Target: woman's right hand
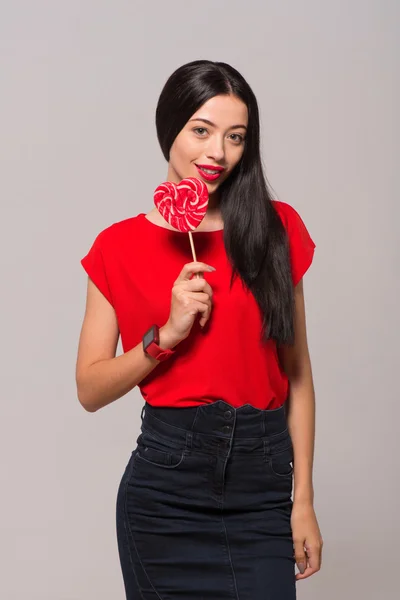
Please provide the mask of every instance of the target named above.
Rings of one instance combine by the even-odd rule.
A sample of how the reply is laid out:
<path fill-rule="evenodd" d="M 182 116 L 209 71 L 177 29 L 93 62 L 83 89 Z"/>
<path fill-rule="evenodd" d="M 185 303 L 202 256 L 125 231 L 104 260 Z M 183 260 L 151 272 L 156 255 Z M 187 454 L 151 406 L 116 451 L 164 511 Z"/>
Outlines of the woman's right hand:
<path fill-rule="evenodd" d="M 199 274 L 203 272 L 213 272 L 215 269 L 204 263 L 195 261 L 184 265 L 183 269 L 174 283 L 172 290 L 171 305 L 170 313 L 168 321 L 160 330 L 160 347 L 164 338 L 166 346 L 172 347 L 188 337 L 194 322 L 198 313 L 202 313 L 199 323 L 203 328 L 210 316 L 212 305 L 212 289 L 207 281 L 202 277 L 196 277 L 192 279 L 193 274 Z"/>

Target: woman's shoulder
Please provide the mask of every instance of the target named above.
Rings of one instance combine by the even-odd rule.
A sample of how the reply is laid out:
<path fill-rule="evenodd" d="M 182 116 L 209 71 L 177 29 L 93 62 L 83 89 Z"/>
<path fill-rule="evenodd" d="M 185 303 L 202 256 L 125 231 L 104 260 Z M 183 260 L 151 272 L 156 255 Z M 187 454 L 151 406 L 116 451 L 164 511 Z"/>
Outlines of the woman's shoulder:
<path fill-rule="evenodd" d="M 133 239 L 134 235 L 140 231 L 140 224 L 142 213 L 111 223 L 103 229 L 97 234 L 97 239 L 104 248 L 108 245 L 114 245 L 115 241 L 122 242 L 125 238 Z"/>
<path fill-rule="evenodd" d="M 293 206 L 286 202 L 280 200 L 272 199 L 272 204 L 281 218 L 285 226 L 289 226 L 290 223 L 300 218 L 301 218 L 297 210 Z"/>
<path fill-rule="evenodd" d="M 277 200 L 273 200 L 272 203 L 280 217 L 284 226 L 287 231 L 289 238 L 296 238 L 300 235 L 301 236 L 308 236 L 307 228 L 303 219 L 300 215 L 298 211 L 291 205 L 285 202 Z"/>
<path fill-rule="evenodd" d="M 296 285 L 309 267 L 311 263 L 316 245 L 298 211 L 289 204 L 285 202 L 274 200 L 273 204 L 281 218 L 288 235 L 294 283 Z"/>

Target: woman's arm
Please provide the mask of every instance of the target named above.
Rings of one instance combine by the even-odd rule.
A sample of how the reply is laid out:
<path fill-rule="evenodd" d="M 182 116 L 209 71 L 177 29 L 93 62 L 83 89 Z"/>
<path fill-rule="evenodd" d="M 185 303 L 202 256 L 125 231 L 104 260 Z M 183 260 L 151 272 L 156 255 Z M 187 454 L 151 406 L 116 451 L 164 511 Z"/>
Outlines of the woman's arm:
<path fill-rule="evenodd" d="M 89 412 L 95 412 L 126 394 L 151 372 L 158 365 L 160 361 L 146 355 L 143 350 L 142 341 L 127 352 L 115 357 L 119 335 L 118 324 L 114 309 L 89 277 L 88 279 L 86 310 L 80 335 L 76 368 L 76 380 L 78 399 L 82 406 Z M 160 348 L 172 348 L 179 342 L 172 338 L 166 327 L 160 327 Z"/>
<path fill-rule="evenodd" d="M 119 334 L 117 318 L 114 308 L 89 277 L 87 291 L 86 310 L 80 337 L 76 370 L 76 382 L 79 401 L 88 412 L 94 412 L 121 397 L 143 380 L 161 362 L 144 354 L 142 340 L 132 349 L 115 358 Z M 212 289 L 204 277 L 192 278 L 194 274 L 210 272 L 216 270 L 205 263 L 195 261 L 184 265 L 172 287 L 170 314 L 166 324 L 160 327 L 160 339 L 159 346 L 163 349 L 172 349 L 188 336 L 196 318 L 200 313 L 200 325 L 204 326 L 210 315 L 212 304 Z"/>
<path fill-rule="evenodd" d="M 278 351 L 285 371 L 290 381 L 290 389 L 287 418 L 289 431 L 293 442 L 294 462 L 293 509 L 291 515 L 291 524 L 293 535 L 294 554 L 296 563 L 300 571 L 296 576 L 296 580 L 303 579 L 308 577 L 319 570 L 321 566 L 323 542 L 314 509 L 314 496 L 312 476 L 315 434 L 315 398 L 311 365 L 307 343 L 305 309 L 302 279 L 295 288 L 295 342 L 293 346 L 282 345 Z"/>
<path fill-rule="evenodd" d="M 282 367 L 289 378 L 290 388 L 287 417 L 289 431 L 292 439 L 294 454 L 294 477 L 293 500 L 299 502 L 313 504 L 314 497 L 312 476 L 315 434 L 315 398 L 310 357 L 308 349 L 306 328 L 305 305 L 303 287 L 303 278 L 295 288 L 295 342 L 293 346 L 281 345 L 277 348 Z"/>

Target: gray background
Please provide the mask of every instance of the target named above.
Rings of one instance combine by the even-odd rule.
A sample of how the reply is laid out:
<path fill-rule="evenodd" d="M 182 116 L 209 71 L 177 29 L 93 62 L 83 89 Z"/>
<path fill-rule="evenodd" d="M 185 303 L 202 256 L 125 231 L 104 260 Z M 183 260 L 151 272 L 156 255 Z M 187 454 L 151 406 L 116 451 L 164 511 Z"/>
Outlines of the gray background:
<path fill-rule="evenodd" d="M 399 4 L 394 1 L 240 1 L 162 2 L 85 0 L 1 2 L 0 28 L 1 116 L 1 371 L 1 556 L 0 598 L 10 600 L 104 600 L 125 598 L 118 559 L 114 517 L 117 486 L 139 432 L 139 416 L 143 401 L 137 389 L 95 414 L 86 413 L 77 400 L 74 376 L 78 338 L 84 311 L 87 278 L 80 262 L 99 231 L 114 222 L 151 209 L 153 188 L 166 178 L 167 168 L 156 139 L 154 113 L 159 93 L 168 76 L 183 63 L 200 58 L 228 61 L 246 76 L 258 99 L 261 113 L 263 154 L 268 176 L 277 196 L 299 210 L 317 246 L 313 265 L 305 277 L 308 334 L 317 400 L 317 430 L 314 474 L 316 510 L 325 544 L 321 572 L 298 584 L 298 597 L 311 600 L 364 599 L 393 600 L 398 589 L 397 570 L 399 551 L 398 446 L 399 214 L 395 165 L 399 159 Z"/>

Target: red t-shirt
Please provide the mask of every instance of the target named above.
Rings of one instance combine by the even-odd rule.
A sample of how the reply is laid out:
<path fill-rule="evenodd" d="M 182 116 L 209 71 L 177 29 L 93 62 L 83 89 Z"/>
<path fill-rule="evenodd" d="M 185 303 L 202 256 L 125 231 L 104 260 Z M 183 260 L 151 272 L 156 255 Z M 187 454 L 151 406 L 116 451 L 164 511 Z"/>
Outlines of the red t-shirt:
<path fill-rule="evenodd" d="M 230 291 L 231 266 L 226 255 L 222 230 L 208 232 L 196 231 L 192 232 L 197 259 L 217 268 L 215 272 L 205 272 L 204 276 L 213 290 L 213 306 L 210 318 L 204 330 L 198 325 L 199 316 L 195 321 L 189 336 L 175 347 L 175 354 L 164 362 L 159 363 L 139 385 L 143 398 L 152 405 L 186 407 L 209 403 L 221 399 L 235 407 L 248 403 L 259 409 L 272 409 L 281 406 L 287 398 L 289 381 L 279 364 L 275 341 L 260 342 L 262 316 L 253 295 L 243 285 L 237 276 Z M 172 286 L 186 262 L 193 262 L 189 234 L 168 229 L 153 223 L 141 212 L 136 216 L 114 223 L 99 233 L 88 253 L 80 262 L 88 275 L 114 308 L 117 317 L 123 350 L 127 352 L 141 342 L 143 334 L 154 324 L 164 325 L 169 318 Z M 298 283 L 312 262 L 315 245 L 298 213 L 289 204 L 275 200 L 274 205 L 283 222 L 289 237 L 292 276 L 294 285 Z"/>

